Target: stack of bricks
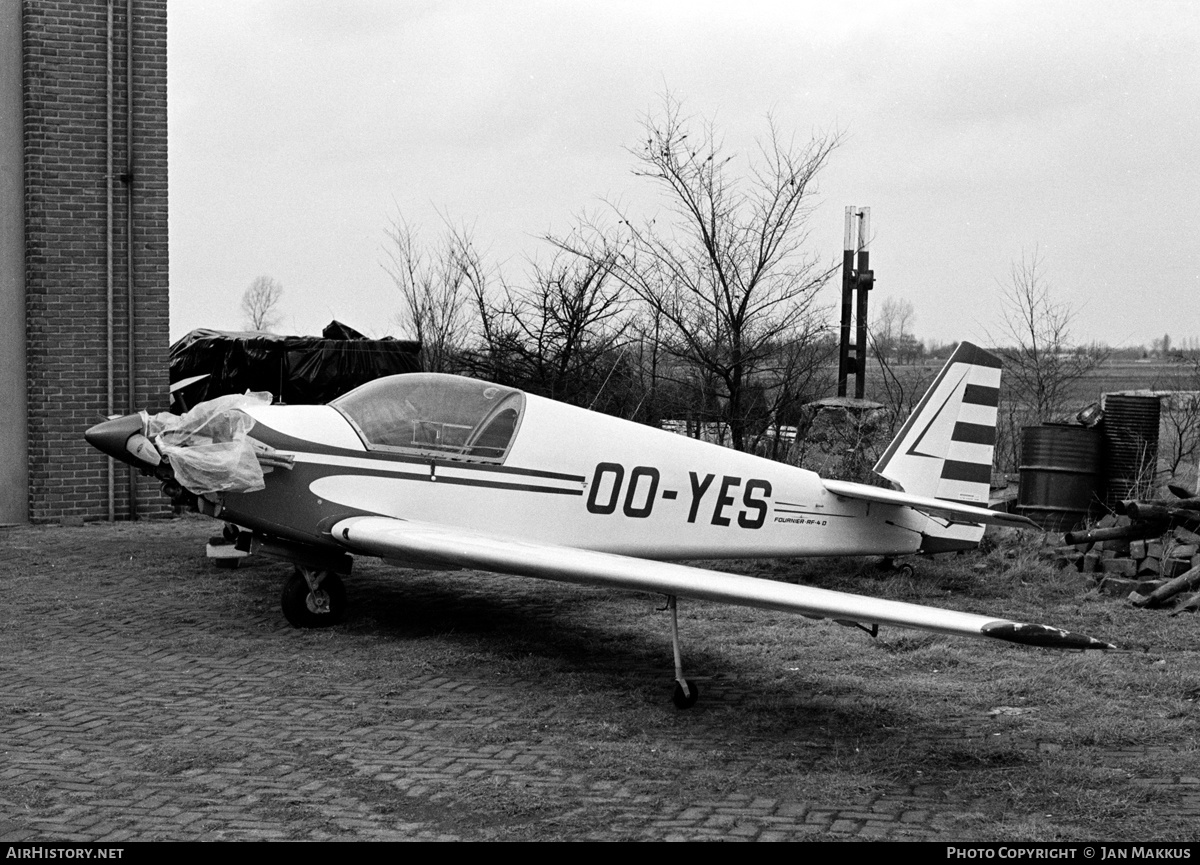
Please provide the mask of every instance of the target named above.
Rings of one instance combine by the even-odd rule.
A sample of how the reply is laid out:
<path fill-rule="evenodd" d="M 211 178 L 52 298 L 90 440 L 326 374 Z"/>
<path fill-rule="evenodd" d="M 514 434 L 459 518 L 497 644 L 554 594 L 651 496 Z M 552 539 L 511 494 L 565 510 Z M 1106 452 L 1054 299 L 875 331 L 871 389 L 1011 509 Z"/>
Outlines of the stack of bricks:
<path fill-rule="evenodd" d="M 1200 533 L 1178 526 L 1146 539 L 1121 539 L 1052 547 L 1049 553 L 1061 569 L 1071 568 L 1092 575 L 1100 591 L 1110 595 L 1148 597 L 1171 581 L 1181 577 L 1200 566 Z M 1109 515 L 1098 521 L 1095 528 L 1123 527 L 1131 525 L 1130 517 Z"/>

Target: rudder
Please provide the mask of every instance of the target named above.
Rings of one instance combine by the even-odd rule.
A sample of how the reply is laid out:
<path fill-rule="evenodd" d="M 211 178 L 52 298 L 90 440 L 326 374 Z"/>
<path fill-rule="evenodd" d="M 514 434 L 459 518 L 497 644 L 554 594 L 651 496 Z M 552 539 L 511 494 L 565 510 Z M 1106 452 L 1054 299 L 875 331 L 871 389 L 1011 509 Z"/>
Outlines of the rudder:
<path fill-rule="evenodd" d="M 955 350 L 914 411 L 874 467 L 874 471 L 908 493 L 987 506 L 995 441 L 1001 362 L 998 357 L 970 343 L 962 342 Z"/>

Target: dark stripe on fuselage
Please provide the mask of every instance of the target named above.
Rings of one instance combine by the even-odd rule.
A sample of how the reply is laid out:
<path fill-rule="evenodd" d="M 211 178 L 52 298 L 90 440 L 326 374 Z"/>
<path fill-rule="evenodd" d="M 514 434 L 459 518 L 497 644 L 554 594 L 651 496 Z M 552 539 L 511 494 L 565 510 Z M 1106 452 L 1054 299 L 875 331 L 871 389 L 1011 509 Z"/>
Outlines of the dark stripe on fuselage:
<path fill-rule="evenodd" d="M 550 480 L 559 480 L 583 484 L 585 476 L 564 473 L 478 462 L 441 458 L 430 454 L 402 453 L 379 451 L 361 451 L 335 447 L 287 435 L 257 421 L 251 432 L 251 437 L 279 450 L 290 451 L 317 456 L 337 456 L 391 463 L 452 468 Z"/>
<path fill-rule="evenodd" d="M 583 493 L 582 489 L 573 489 L 557 487 L 549 487 L 503 482 L 496 482 L 473 479 L 438 476 L 436 480 L 437 484 L 448 484 L 528 492 L 572 495 L 581 496 Z M 425 478 L 426 482 L 433 479 Z"/>
<path fill-rule="evenodd" d="M 827 511 L 820 511 L 801 509 L 800 506 L 777 506 L 772 510 L 779 514 L 790 514 L 808 515 L 820 517 L 853 517 L 857 514 L 831 513 Z"/>
<path fill-rule="evenodd" d="M 993 407 L 998 407 L 999 388 L 970 384 L 965 388 L 962 400 L 964 404 L 969 404 Z"/>
<path fill-rule="evenodd" d="M 380 472 L 365 467 L 351 466 L 323 463 L 305 463 L 319 471 L 321 477 L 348 475 L 390 479 L 423 483 L 445 484 L 517 491 L 569 495 L 583 495 L 583 489 L 576 489 L 470 478 L 464 478 L 426 473 L 398 472 L 394 471 Z"/>
<path fill-rule="evenodd" d="M 996 438 L 996 430 L 994 426 L 957 421 L 951 437 L 952 441 L 983 445 L 994 446 Z"/>
<path fill-rule="evenodd" d="M 990 483 L 991 475 L 991 464 L 973 463 L 950 460 L 946 460 L 943 465 L 941 479 L 978 483 Z"/>

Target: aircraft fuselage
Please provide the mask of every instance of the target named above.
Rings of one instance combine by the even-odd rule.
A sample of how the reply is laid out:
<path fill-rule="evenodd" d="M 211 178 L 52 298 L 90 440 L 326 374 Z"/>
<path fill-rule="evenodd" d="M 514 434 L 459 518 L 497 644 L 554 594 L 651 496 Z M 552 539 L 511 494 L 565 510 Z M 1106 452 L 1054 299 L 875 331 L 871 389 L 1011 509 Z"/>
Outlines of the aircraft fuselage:
<path fill-rule="evenodd" d="M 248 411 L 257 421 L 250 435 L 295 460 L 292 470 L 274 469 L 266 476 L 266 490 L 225 494 L 221 517 L 250 529 L 307 543 L 330 544 L 328 528 L 346 516 L 371 514 L 409 520 L 435 520 L 444 525 L 624 555 L 668 560 L 677 559 L 833 555 L 900 555 L 918 550 L 927 517 L 908 508 L 839 497 L 827 491 L 814 472 L 526 394 L 519 428 L 502 462 L 368 448 L 352 424 L 333 406 L 266 406 Z"/>

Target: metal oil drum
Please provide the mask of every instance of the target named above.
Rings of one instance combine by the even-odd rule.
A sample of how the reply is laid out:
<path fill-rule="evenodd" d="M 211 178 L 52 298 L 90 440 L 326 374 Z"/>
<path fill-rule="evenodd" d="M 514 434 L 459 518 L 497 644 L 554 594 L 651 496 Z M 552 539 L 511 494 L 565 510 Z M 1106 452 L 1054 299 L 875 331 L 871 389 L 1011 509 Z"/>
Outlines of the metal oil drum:
<path fill-rule="evenodd" d="M 1151 494 L 1157 462 L 1161 403 L 1157 396 L 1139 396 L 1110 394 L 1105 397 L 1102 428 L 1105 446 L 1104 478 L 1107 489 L 1105 501 L 1111 506 L 1123 500 Z"/>
<path fill-rule="evenodd" d="M 1080 426 L 1046 424 L 1023 428 L 1022 433 L 1018 511 L 1049 531 L 1069 531 L 1084 522 L 1093 508 L 1098 505 L 1102 465 L 1103 437 L 1098 430 Z"/>

